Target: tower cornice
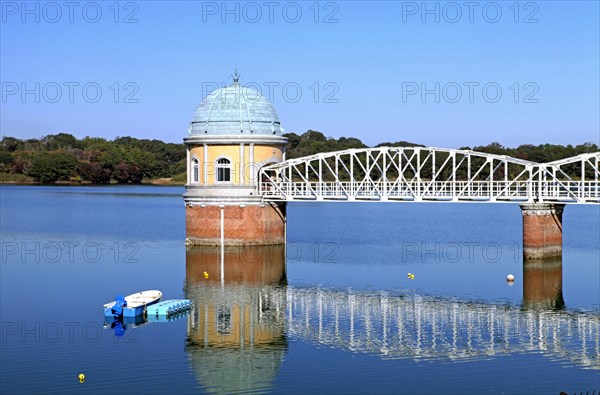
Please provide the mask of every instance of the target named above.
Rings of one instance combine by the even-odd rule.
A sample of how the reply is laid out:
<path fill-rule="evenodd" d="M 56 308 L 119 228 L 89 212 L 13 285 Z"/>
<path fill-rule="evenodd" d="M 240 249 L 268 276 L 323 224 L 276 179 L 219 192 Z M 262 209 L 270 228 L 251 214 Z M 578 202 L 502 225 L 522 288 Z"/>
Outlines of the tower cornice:
<path fill-rule="evenodd" d="M 255 135 L 249 134 L 245 135 L 239 134 L 234 134 L 230 135 L 192 135 L 184 138 L 184 144 L 189 145 L 213 144 L 226 145 L 243 143 L 248 144 L 282 145 L 287 144 L 288 139 L 282 136 L 274 135 Z"/>

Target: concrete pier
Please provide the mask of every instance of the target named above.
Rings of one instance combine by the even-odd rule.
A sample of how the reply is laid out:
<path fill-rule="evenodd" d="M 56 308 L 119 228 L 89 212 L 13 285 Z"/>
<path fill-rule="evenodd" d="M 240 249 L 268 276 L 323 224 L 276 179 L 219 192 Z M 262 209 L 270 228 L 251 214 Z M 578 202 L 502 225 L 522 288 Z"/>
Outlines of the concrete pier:
<path fill-rule="evenodd" d="M 535 260 L 543 260 L 562 257 L 562 216 L 564 204 L 532 203 L 534 204 L 520 204 L 523 220 L 523 257 L 524 261 Z"/>

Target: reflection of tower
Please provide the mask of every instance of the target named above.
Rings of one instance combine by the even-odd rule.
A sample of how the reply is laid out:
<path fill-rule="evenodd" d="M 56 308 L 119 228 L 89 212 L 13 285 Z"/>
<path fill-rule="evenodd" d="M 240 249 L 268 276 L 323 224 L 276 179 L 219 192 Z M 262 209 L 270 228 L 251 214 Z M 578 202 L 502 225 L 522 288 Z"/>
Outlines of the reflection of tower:
<path fill-rule="evenodd" d="M 219 393 L 228 393 L 268 389 L 275 378 L 287 347 L 287 342 L 284 335 L 286 291 L 285 286 L 285 255 L 283 246 L 263 246 L 259 247 L 227 247 L 222 250 L 216 247 L 188 247 L 186 255 L 186 297 L 194 301 L 194 309 L 188 320 L 188 340 L 187 349 L 195 375 L 202 386 Z"/>
<path fill-rule="evenodd" d="M 186 278 L 188 284 L 213 283 L 220 281 L 222 267 L 224 282 L 229 283 L 242 283 L 248 285 L 283 285 L 285 281 L 285 247 L 281 245 L 274 245 L 270 246 L 228 246 L 222 250 L 218 247 L 198 247 L 188 246 L 186 254 Z M 223 256 L 223 264 L 221 264 L 221 256 Z M 208 275 L 206 279 L 204 272 Z"/>
<path fill-rule="evenodd" d="M 539 310 L 558 310 L 564 308 L 564 303 L 562 291 L 562 261 L 560 257 L 556 259 L 542 260 L 530 260 L 524 259 L 523 266 L 523 305 L 525 308 Z"/>
<path fill-rule="evenodd" d="M 189 136 L 184 139 L 187 150 L 187 179 L 184 197 L 186 208 L 186 232 L 188 243 L 199 245 L 260 245 L 281 244 L 285 243 L 285 203 L 264 203 L 258 193 L 258 172 L 262 166 L 282 161 L 284 157 L 284 147 L 287 142 L 274 106 L 258 92 L 239 83 L 239 76 L 236 71 L 233 77 L 233 84 L 214 91 L 207 95 L 198 107 L 190 124 Z"/>

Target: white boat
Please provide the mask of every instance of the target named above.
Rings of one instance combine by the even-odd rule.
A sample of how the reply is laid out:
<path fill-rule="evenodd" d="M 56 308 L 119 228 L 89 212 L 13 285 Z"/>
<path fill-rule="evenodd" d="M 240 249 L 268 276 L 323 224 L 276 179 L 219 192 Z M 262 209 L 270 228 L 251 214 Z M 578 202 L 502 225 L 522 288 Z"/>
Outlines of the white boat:
<path fill-rule="evenodd" d="M 158 302 L 162 296 L 162 292 L 157 290 L 148 290 L 123 297 L 119 296 L 113 301 L 103 305 L 105 316 L 120 317 L 135 317 L 143 314 L 148 306 Z"/>

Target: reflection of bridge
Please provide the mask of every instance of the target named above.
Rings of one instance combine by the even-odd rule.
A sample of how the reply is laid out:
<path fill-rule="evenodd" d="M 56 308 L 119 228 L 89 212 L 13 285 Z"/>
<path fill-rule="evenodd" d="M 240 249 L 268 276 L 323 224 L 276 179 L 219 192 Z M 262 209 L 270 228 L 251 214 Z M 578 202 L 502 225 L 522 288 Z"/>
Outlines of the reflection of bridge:
<path fill-rule="evenodd" d="M 357 292 L 326 289 L 284 287 L 267 285 L 259 286 L 230 285 L 222 289 L 215 284 L 207 288 L 200 287 L 188 294 L 198 305 L 189 319 L 190 338 L 203 349 L 230 347 L 237 348 L 272 347 L 276 339 L 290 336 L 323 345 L 390 358 L 452 360 L 473 360 L 514 353 L 539 352 L 553 359 L 594 369 L 600 369 L 600 316 L 594 313 L 524 310 L 510 306 L 428 298 L 411 293 L 398 294 Z"/>
<path fill-rule="evenodd" d="M 322 344 L 355 351 L 377 354 L 391 358 L 437 359 L 464 360 L 486 358 L 496 355 L 533 351 L 538 351 L 550 357 L 600 370 L 600 316 L 593 314 L 523 311 L 514 307 L 423 298 L 417 295 L 366 294 L 343 291 L 304 289 L 287 287 L 286 326 L 289 335 Z"/>
<path fill-rule="evenodd" d="M 560 261 L 526 262 L 523 267 L 523 300 L 522 307 L 418 296 L 409 291 L 385 292 L 366 292 L 285 286 L 285 250 L 280 246 L 265 247 L 227 248 L 222 253 L 218 247 L 188 248 L 186 255 L 186 296 L 194 301 L 195 307 L 189 318 L 189 334 L 193 344 L 202 349 L 225 347 L 229 349 L 268 348 L 290 336 L 339 348 L 397 358 L 465 360 L 519 352 L 538 351 L 550 357 L 600 370 L 600 314 L 562 311 L 564 307 L 562 288 L 562 265 Z M 224 266 L 219 263 L 224 257 Z"/>
<path fill-rule="evenodd" d="M 448 201 L 580 203 L 600 203 L 600 153 L 584 154 L 578 156 L 544 164 L 498 155 L 463 150 L 411 147 L 379 147 L 366 149 L 354 149 L 320 154 L 286 161 L 261 168 L 259 194 L 269 201 L 325 200 L 346 201 Z"/>

